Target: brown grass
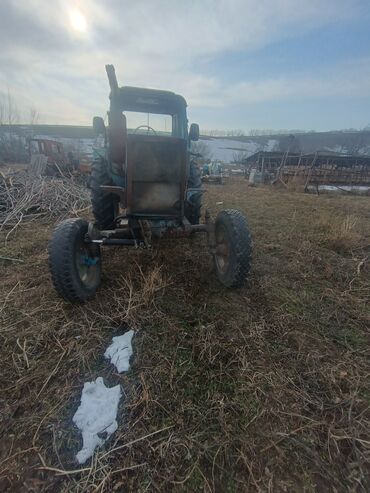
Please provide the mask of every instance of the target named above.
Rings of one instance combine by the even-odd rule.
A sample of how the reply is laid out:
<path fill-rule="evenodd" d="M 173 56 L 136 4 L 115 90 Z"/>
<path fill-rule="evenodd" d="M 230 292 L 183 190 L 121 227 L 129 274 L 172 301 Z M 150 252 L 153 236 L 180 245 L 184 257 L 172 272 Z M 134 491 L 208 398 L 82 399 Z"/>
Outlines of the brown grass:
<path fill-rule="evenodd" d="M 113 248 L 104 251 L 104 281 L 98 299 L 80 307 L 62 302 L 51 287 L 47 266 L 46 246 L 52 227 L 47 224 L 23 225 L 0 255 L 21 258 L 25 263 L 4 263 L 0 299 L 1 333 L 1 389 L 0 490 L 11 491 L 359 491 L 369 491 L 370 438 L 369 287 L 369 226 L 370 203 L 367 197 L 318 196 L 247 187 L 244 180 L 233 180 L 224 186 L 210 185 L 206 200 L 213 214 L 225 207 L 240 208 L 248 216 L 254 239 L 253 271 L 247 287 L 233 292 L 217 284 L 203 237 L 162 243 L 161 249 L 140 252 Z M 81 439 L 71 420 L 77 407 L 83 383 L 102 375 L 109 385 L 121 383 L 125 395 L 119 414 L 119 430 L 92 461 L 80 469 L 73 460 Z M 128 325 L 136 330 L 132 371 L 118 376 L 102 356 L 111 337 L 123 332 Z"/>
<path fill-rule="evenodd" d="M 330 248 L 338 253 L 347 254 L 352 252 L 362 247 L 362 241 L 363 239 L 359 228 L 361 224 L 359 217 L 348 214 L 344 216 L 331 215 L 327 216 L 323 215 L 320 220 L 324 235 L 324 243 Z"/>

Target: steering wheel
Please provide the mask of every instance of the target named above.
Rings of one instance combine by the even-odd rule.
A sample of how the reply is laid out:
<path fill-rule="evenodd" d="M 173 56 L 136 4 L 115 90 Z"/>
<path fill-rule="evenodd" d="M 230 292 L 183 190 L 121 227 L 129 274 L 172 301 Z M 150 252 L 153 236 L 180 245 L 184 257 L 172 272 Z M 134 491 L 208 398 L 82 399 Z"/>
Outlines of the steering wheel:
<path fill-rule="evenodd" d="M 157 135 L 156 131 L 150 126 L 148 125 L 141 125 L 139 126 L 135 129 L 133 133 L 136 134 L 139 129 L 142 128 L 146 128 L 148 129 L 147 134 L 148 135 L 150 130 L 155 134 L 153 135 Z"/>

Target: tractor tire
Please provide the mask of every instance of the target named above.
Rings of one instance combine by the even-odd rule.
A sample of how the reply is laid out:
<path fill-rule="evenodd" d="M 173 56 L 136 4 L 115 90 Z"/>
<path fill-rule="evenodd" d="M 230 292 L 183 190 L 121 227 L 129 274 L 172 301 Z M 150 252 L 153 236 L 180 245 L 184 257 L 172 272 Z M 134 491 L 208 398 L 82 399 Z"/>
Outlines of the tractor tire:
<path fill-rule="evenodd" d="M 95 224 L 98 229 L 108 229 L 112 227 L 117 213 L 118 205 L 118 197 L 111 193 L 105 191 L 100 188 L 101 185 L 112 185 L 112 181 L 110 176 L 107 162 L 102 158 L 98 158 L 93 161 L 91 169 L 90 183 L 91 195 L 92 209 L 95 220 Z"/>
<path fill-rule="evenodd" d="M 216 273 L 219 281 L 227 287 L 231 288 L 235 288 L 243 286 L 250 270 L 251 265 L 252 245 L 251 236 L 246 219 L 239 210 L 230 209 L 219 212 L 215 222 L 215 231 L 216 247 L 214 257 L 214 264 Z"/>
<path fill-rule="evenodd" d="M 99 245 L 86 243 L 85 239 L 88 229 L 88 225 L 87 221 L 83 219 L 73 218 L 61 222 L 55 229 L 48 248 L 49 258 L 49 266 L 54 286 L 59 295 L 66 300 L 75 303 L 83 303 L 94 296 L 101 280 L 101 270 L 100 249 Z"/>
<path fill-rule="evenodd" d="M 194 193 L 185 204 L 185 216 L 192 225 L 199 224 L 201 215 L 202 197 L 202 193 Z M 190 161 L 190 172 L 187 184 L 187 188 L 197 188 L 201 189 L 202 185 L 201 174 L 195 161 Z"/>

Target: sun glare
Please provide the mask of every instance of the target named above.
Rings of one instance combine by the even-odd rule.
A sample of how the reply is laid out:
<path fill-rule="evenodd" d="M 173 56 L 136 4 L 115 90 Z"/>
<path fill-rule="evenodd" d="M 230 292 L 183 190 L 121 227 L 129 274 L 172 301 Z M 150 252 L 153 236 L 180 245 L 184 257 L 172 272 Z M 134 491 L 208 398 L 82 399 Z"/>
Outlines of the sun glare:
<path fill-rule="evenodd" d="M 72 28 L 76 31 L 81 32 L 85 32 L 87 28 L 87 24 L 86 17 L 78 10 L 74 10 L 70 12 L 70 23 Z"/>

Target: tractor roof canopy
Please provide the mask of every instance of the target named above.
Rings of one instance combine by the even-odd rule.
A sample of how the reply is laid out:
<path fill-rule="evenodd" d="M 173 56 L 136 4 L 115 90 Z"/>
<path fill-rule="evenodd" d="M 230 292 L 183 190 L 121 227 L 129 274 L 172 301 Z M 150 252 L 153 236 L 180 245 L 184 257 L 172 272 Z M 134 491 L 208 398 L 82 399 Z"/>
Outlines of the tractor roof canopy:
<path fill-rule="evenodd" d="M 174 115 L 184 112 L 187 105 L 185 99 L 181 96 L 169 91 L 142 88 L 129 86 L 125 86 L 118 89 L 113 96 L 111 94 L 111 102 L 114 106 L 118 106 L 121 111 L 131 111 L 149 113 Z"/>

